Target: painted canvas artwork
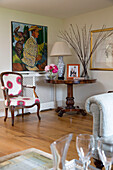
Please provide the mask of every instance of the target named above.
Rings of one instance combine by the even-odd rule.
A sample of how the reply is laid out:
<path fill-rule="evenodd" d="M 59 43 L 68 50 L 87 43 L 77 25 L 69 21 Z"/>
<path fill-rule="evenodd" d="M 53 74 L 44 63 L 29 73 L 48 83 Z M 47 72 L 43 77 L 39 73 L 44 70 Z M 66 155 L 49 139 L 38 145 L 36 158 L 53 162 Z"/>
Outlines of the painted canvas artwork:
<path fill-rule="evenodd" d="M 12 30 L 12 71 L 44 71 L 45 66 L 47 65 L 47 26 L 43 26 L 28 24 L 17 22 L 11 22 Z"/>

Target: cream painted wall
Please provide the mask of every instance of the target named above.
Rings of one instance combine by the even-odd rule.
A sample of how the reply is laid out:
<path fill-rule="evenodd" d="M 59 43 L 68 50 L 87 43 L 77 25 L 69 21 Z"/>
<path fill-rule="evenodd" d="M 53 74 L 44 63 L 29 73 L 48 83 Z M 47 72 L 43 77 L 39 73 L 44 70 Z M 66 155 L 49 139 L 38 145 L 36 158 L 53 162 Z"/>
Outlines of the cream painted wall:
<path fill-rule="evenodd" d="M 30 13 L 28 13 L 12 10 L 1 8 L 0 9 L 0 62 L 0 72 L 7 69 L 7 70 L 11 70 L 11 57 L 12 59 L 11 52 L 11 21 L 15 21 L 20 22 L 33 24 L 42 25 L 48 26 L 48 59 L 50 63 L 53 59 L 49 57 L 50 52 L 52 45 L 57 39 L 58 38 L 57 35 L 60 27 L 61 29 L 63 25 L 63 24 L 61 19 L 58 19 L 50 17 L 42 16 Z"/>
<path fill-rule="evenodd" d="M 34 24 L 39 25 L 43 25 L 48 27 L 48 63 L 57 63 L 57 57 L 55 58 L 50 57 L 50 53 L 53 43 L 57 41 L 58 40 L 58 36 L 59 28 L 62 28 L 63 26 L 62 19 L 59 19 L 50 17 L 42 16 L 30 13 L 26 13 L 24 12 L 18 11 L 2 8 L 0 8 L 0 72 L 5 71 L 11 71 L 12 67 L 12 55 L 11 36 L 11 21 L 15 21 L 20 22 Z M 44 85 L 44 79 L 43 81 L 41 77 L 36 83 L 37 85 L 37 91 L 39 96 L 42 103 L 49 102 L 53 101 L 53 86 L 45 83 Z M 0 98 L 2 98 L 3 97 L 2 92 L 0 89 Z M 3 109 L 3 105 L 1 101 L 0 103 L 0 111 L 2 107 Z M 28 82 L 31 83 L 32 80 Z"/>
<path fill-rule="evenodd" d="M 96 78 L 98 83 L 86 85 L 76 85 L 76 88 L 74 85 L 74 97 L 76 98 L 76 102 L 79 103 L 84 106 L 85 100 L 90 96 L 101 93 L 106 92 L 109 90 L 113 90 L 113 71 L 89 71 L 92 78 Z M 80 28 L 84 26 L 86 24 L 89 29 L 89 27 L 92 23 L 93 25 L 93 29 L 99 29 L 101 28 L 103 24 L 105 24 L 107 28 L 112 27 L 113 27 L 113 6 L 111 7 L 100 10 L 92 12 L 77 16 L 65 19 L 64 22 L 64 29 L 69 30 L 69 25 L 72 24 L 73 24 L 74 27 L 76 23 Z M 77 57 L 75 55 L 73 51 L 73 55 L 69 57 L 65 58 L 65 63 L 69 63 L 71 64 L 75 63 L 79 63 L 79 61 Z M 62 98 L 65 100 L 66 92 L 66 88 L 64 85 L 62 88 L 62 94 L 61 93 L 59 95 L 58 89 L 57 92 L 57 96 L 62 95 Z"/>
<path fill-rule="evenodd" d="M 0 9 L 0 72 L 6 70 L 11 70 L 11 57 L 12 59 L 11 52 L 11 21 L 15 21 L 34 24 L 40 25 L 44 25 L 48 26 L 48 62 L 51 63 L 57 63 L 57 58 L 55 58 L 49 57 L 50 52 L 52 45 L 55 41 L 59 40 L 57 36 L 60 29 L 68 29 L 70 24 L 72 23 L 73 25 L 77 24 L 81 27 L 85 24 L 89 27 L 92 23 L 93 25 L 93 29 L 99 29 L 104 24 L 106 24 L 106 27 L 113 27 L 113 7 L 109 7 L 111 8 L 108 8 L 92 12 L 63 20 L 55 18 L 43 16 L 35 15 L 37 14 L 27 13 L 1 8 Z M 91 96 L 95 94 L 106 92 L 109 90 L 113 90 L 113 71 L 90 71 L 90 74 L 92 78 L 96 78 L 98 83 L 94 84 L 84 85 L 78 85 L 74 86 L 74 96 L 76 100 L 76 102 L 82 105 L 84 105 L 85 100 L 90 96 Z M 67 94 L 66 86 L 64 85 L 58 85 L 56 89 L 56 98 L 58 102 L 59 105 L 62 105 L 61 101 L 65 101 L 65 98 Z M 70 57 L 64 57 L 65 64 L 74 63 L 79 63 L 78 58 L 77 58 L 72 50 L 73 55 Z"/>

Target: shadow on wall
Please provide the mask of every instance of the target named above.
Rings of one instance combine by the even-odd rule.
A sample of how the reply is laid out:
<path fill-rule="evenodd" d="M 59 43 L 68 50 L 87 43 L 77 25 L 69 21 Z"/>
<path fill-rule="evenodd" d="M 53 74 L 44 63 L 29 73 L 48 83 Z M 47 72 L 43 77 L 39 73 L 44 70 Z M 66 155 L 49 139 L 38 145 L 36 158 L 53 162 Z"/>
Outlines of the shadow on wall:
<path fill-rule="evenodd" d="M 36 91 L 40 99 L 40 102 L 44 103 L 53 101 L 54 99 L 54 85 L 49 83 L 45 83 L 47 82 L 45 81 L 46 77 L 39 77 L 41 78 L 37 78 L 36 81 Z"/>
<path fill-rule="evenodd" d="M 104 84 L 98 81 L 95 83 L 91 84 L 77 85 L 78 86 L 74 87 L 73 92 L 74 97 L 76 98 L 76 102 L 83 106 L 84 107 L 85 102 L 87 98 L 91 97 L 91 96 L 103 93 L 106 93 L 107 92 L 105 88 Z"/>
<path fill-rule="evenodd" d="M 73 96 L 75 101 L 75 105 L 79 105 L 80 107 L 84 108 L 84 105 L 87 98 L 91 96 L 103 93 L 105 93 L 108 91 L 105 88 L 104 84 L 98 81 L 96 83 L 88 84 L 73 85 Z M 67 94 L 67 86 L 65 85 L 57 85 L 56 92 L 56 99 L 59 106 L 64 105 L 65 105 Z"/>

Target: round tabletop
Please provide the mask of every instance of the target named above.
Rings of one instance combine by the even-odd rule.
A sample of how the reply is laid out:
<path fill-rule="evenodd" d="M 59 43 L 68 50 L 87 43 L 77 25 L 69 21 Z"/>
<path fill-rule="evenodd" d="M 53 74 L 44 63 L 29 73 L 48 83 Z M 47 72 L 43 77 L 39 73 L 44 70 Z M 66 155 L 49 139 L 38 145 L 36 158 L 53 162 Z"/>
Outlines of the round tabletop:
<path fill-rule="evenodd" d="M 46 79 L 47 84 L 48 83 L 55 84 L 82 84 L 95 83 L 96 81 L 96 79 L 84 79 L 80 78 L 82 79 L 72 79 L 60 80 L 54 79 L 56 80 L 50 80 Z"/>

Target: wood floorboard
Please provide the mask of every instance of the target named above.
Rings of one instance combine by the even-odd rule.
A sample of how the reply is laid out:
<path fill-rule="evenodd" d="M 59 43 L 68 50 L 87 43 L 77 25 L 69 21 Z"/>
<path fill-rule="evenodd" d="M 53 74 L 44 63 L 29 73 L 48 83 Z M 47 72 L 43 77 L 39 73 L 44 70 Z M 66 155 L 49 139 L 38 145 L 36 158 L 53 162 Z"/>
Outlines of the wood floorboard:
<path fill-rule="evenodd" d="M 57 116 L 57 115 L 54 110 L 50 110 L 48 111 L 40 112 L 41 118 L 41 122 L 39 122 L 36 114 L 25 115 L 23 120 L 21 116 L 15 117 L 15 124 L 13 128 L 11 125 L 11 118 L 8 118 L 6 122 L 4 122 L 3 118 L 0 118 L 0 157 L 8 154 L 34 147 L 35 148 L 51 153 L 50 148 L 50 144 L 54 141 L 63 136 L 69 133 L 74 133 L 73 138 L 70 145 L 67 156 L 67 160 L 70 160 L 75 158 L 78 159 L 78 155 L 76 149 L 76 136 L 81 133 L 88 134 L 92 134 L 93 121 L 92 116 L 89 115 L 83 116 L 79 114 L 75 114 L 71 115 L 65 114 L 62 118 Z"/>

